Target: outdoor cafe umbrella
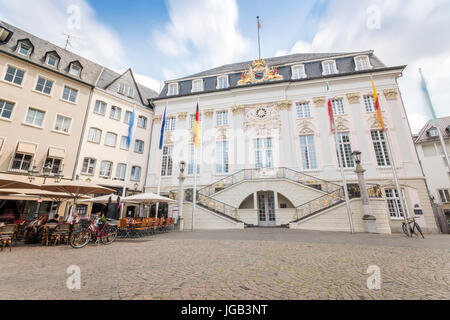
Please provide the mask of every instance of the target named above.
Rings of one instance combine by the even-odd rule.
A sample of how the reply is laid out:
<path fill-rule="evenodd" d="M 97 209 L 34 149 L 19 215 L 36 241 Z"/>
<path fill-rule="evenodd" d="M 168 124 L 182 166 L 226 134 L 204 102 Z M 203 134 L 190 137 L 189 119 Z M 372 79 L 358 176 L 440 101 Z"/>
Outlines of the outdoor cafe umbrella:
<path fill-rule="evenodd" d="M 72 198 L 74 199 L 74 204 L 75 210 L 77 207 L 77 201 L 80 197 L 84 195 L 97 194 L 111 194 L 115 190 L 100 186 L 95 184 L 77 180 L 75 181 L 67 181 L 49 184 L 42 185 L 40 189 L 55 192 L 60 192 L 68 194 Z"/>
<path fill-rule="evenodd" d="M 177 201 L 171 199 L 166 197 L 151 193 L 143 193 L 139 194 L 120 199 L 124 203 L 133 203 L 145 205 L 149 205 L 157 203 L 176 203 Z"/>
<path fill-rule="evenodd" d="M 13 177 L 9 175 L 0 173 L 0 189 L 4 189 L 8 188 L 9 189 L 13 188 L 14 189 L 28 189 L 39 188 L 39 186 L 34 184 L 23 181 L 22 181 L 16 177 Z"/>
<path fill-rule="evenodd" d="M 108 203 L 110 196 L 111 198 L 112 203 L 117 203 L 118 198 L 121 198 L 117 195 L 113 194 L 109 195 L 107 195 L 89 199 L 83 200 L 79 202 L 87 203 L 98 203 L 107 205 L 106 204 Z"/>

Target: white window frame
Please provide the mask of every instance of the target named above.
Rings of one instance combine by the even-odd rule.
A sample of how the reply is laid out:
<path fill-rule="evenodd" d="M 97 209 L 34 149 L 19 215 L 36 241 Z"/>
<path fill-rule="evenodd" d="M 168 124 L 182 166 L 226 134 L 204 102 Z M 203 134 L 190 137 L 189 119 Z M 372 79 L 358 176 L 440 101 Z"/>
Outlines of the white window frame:
<path fill-rule="evenodd" d="M 330 75 L 339 74 L 339 72 L 336 65 L 336 61 L 334 60 L 327 60 L 322 62 L 322 70 L 323 70 L 322 74 L 323 76 Z M 328 73 L 328 71 L 326 67 L 325 69 L 325 65 L 327 65 L 331 63 L 333 67 L 333 73 Z"/>
<path fill-rule="evenodd" d="M 132 113 L 132 111 L 126 110 L 125 112 L 124 119 L 124 123 L 129 124 L 131 119 Z M 129 115 L 128 118 L 127 120 L 127 115 Z"/>
<path fill-rule="evenodd" d="M 188 146 L 188 155 L 187 168 L 186 168 L 188 177 L 189 176 L 193 176 L 195 172 L 194 171 L 194 163 L 196 163 L 197 167 L 197 174 L 200 174 L 200 169 L 201 151 L 199 147 L 196 151 L 195 149 L 195 145 L 193 143 L 189 143 Z M 194 154 L 196 158 L 196 161 L 194 161 Z"/>
<path fill-rule="evenodd" d="M 166 117 L 165 130 L 165 131 L 170 132 L 172 132 L 176 130 L 176 117 L 174 116 L 169 116 L 171 117 Z"/>
<path fill-rule="evenodd" d="M 302 167 L 304 171 L 313 170 L 317 170 L 318 168 L 317 149 L 315 143 L 315 137 L 312 133 L 311 135 L 300 135 L 299 138 L 300 152 L 300 156 L 302 163 Z M 301 141 L 303 137 L 305 141 Z M 302 153 L 306 150 L 306 154 Z"/>
<path fill-rule="evenodd" d="M 31 53 L 32 49 L 32 46 L 28 44 L 23 43 L 25 42 L 20 42 L 18 46 L 17 51 L 20 55 L 27 57 L 29 57 Z M 28 47 L 27 53 L 25 54 L 21 52 L 21 49 L 25 47 L 24 46 Z"/>
<path fill-rule="evenodd" d="M 297 80 L 307 78 L 307 77 L 305 69 L 305 65 L 303 64 L 299 64 L 301 65 L 295 65 L 291 67 L 292 79 L 293 80 Z M 301 70 L 301 72 L 299 72 L 299 76 L 296 76 L 296 70 Z"/>
<path fill-rule="evenodd" d="M 64 162 L 64 158 L 52 157 L 47 156 L 44 162 L 43 169 L 48 167 L 47 165 L 50 161 L 51 163 L 49 173 L 54 175 L 60 173 L 58 172 L 62 172 Z M 58 171 L 57 169 L 55 173 L 55 167 L 54 169 L 55 163 L 56 162 L 57 162 L 59 161 Z"/>
<path fill-rule="evenodd" d="M 312 118 L 311 113 L 311 109 L 309 103 L 310 102 L 303 102 L 299 103 L 296 103 L 296 109 L 297 119 L 310 119 Z"/>
<path fill-rule="evenodd" d="M 194 125 L 195 121 L 195 114 L 190 114 L 189 119 L 189 129 L 192 130 L 193 130 Z M 200 112 L 199 117 L 199 128 L 201 128 L 202 122 L 202 115 Z"/>
<path fill-rule="evenodd" d="M 229 141 L 225 140 L 218 140 L 220 141 L 216 141 L 216 174 L 221 175 L 226 175 L 230 173 L 229 152 Z"/>
<path fill-rule="evenodd" d="M 46 64 L 52 67 L 57 68 L 60 60 L 61 59 L 54 54 L 47 54 L 46 60 Z M 55 61 L 55 65 L 53 65 L 49 63 L 50 57 L 53 57 Z"/>
<path fill-rule="evenodd" d="M 139 117 L 138 115 L 137 122 L 137 126 L 142 129 L 147 129 L 147 125 L 148 121 L 147 117 L 146 117 L 142 115 L 140 115 Z"/>
<path fill-rule="evenodd" d="M 274 168 L 274 139 L 271 137 L 259 137 L 254 139 L 253 140 L 253 145 L 255 161 L 255 169 L 259 169 L 263 168 L 272 169 Z M 260 152 L 261 159 L 259 159 L 258 153 Z M 270 141 L 270 147 L 268 147 L 268 141 Z M 268 154 L 270 150 L 270 155 Z M 260 143 L 257 142 L 260 141 Z"/>
<path fill-rule="evenodd" d="M 218 76 L 217 79 L 217 84 L 216 89 L 225 89 L 229 87 L 229 79 L 228 75 L 221 75 L 223 76 Z M 225 82 L 225 86 L 221 86 L 220 83 L 221 85 L 221 80 L 224 80 Z"/>
<path fill-rule="evenodd" d="M 1 106 L 0 113 L 0 120 L 2 120 L 6 121 L 11 122 L 13 118 L 16 105 L 16 103 L 11 101 L 10 101 L 0 98 L 0 102 L 3 102 L 3 105 Z M 3 115 L 5 108 L 6 104 L 11 105 L 12 105 L 11 115 L 10 118 L 7 118 L 3 116 Z"/>
<path fill-rule="evenodd" d="M 27 112 L 25 114 L 24 122 L 23 122 L 25 125 L 33 127 L 42 129 L 45 125 L 46 113 L 46 111 L 35 107 L 30 106 L 27 108 Z M 27 122 L 28 114 L 30 111 L 30 109 L 36 110 L 37 111 L 43 113 L 44 117 L 43 115 L 42 123 L 40 126 L 33 123 L 29 123 Z M 36 120 L 36 118 L 33 119 Z"/>
<path fill-rule="evenodd" d="M 427 131 L 429 132 L 427 132 L 429 136 L 435 138 L 435 137 L 439 137 L 439 132 L 437 128 L 436 127 L 432 127 Z M 434 134 L 431 133 L 433 132 Z"/>
<path fill-rule="evenodd" d="M 101 100 L 96 100 L 93 111 L 93 113 L 100 115 L 105 116 L 107 108 L 107 103 Z M 98 104 L 103 106 L 103 114 L 102 112 L 98 112 L 96 109 Z"/>
<path fill-rule="evenodd" d="M 439 199 L 442 204 L 445 204 L 450 203 L 450 189 L 438 189 L 437 192 L 439 196 Z"/>
<path fill-rule="evenodd" d="M 27 71 L 25 69 L 15 66 L 16 65 L 7 64 L 5 68 L 5 71 L 3 75 L 2 80 L 3 81 L 6 83 L 22 88 L 24 84 Z M 6 80 L 6 76 L 8 75 L 8 69 L 11 68 L 15 69 L 13 77 L 11 81 Z M 17 73 L 18 71 L 22 71 L 23 72 L 23 76 L 20 84 L 16 83 L 15 81 L 17 77 Z"/>
<path fill-rule="evenodd" d="M 127 144 L 127 138 L 129 137 L 125 136 L 121 136 L 120 145 L 120 149 L 128 151 L 129 150 L 129 146 Z M 124 144 L 123 146 L 123 142 L 125 142 Z"/>
<path fill-rule="evenodd" d="M 110 119 L 117 120 L 115 121 L 120 121 L 122 113 L 122 108 L 121 108 L 117 106 L 111 106 L 110 115 Z M 114 113 L 114 115 L 118 114 L 118 117 L 113 116 L 113 110 L 117 110 Z"/>
<path fill-rule="evenodd" d="M 136 139 L 135 142 L 134 148 L 134 152 L 139 154 L 143 154 L 145 149 L 145 142 L 142 140 Z M 142 147 L 142 151 L 137 150 L 137 147 L 139 142 L 141 143 Z"/>
<path fill-rule="evenodd" d="M 35 158 L 35 154 L 31 154 L 27 153 L 17 152 L 17 150 L 16 150 L 13 155 L 13 156 L 12 160 L 10 164 L 9 171 L 20 172 L 27 172 L 31 169 L 33 168 L 34 158 Z M 18 154 L 22 156 L 20 160 L 20 168 L 16 169 L 13 168 L 14 162 L 16 161 L 16 157 Z M 29 164 L 27 169 L 22 169 L 24 162 L 26 156 L 30 157 Z"/>
<path fill-rule="evenodd" d="M 371 65 L 370 60 L 368 55 L 359 55 L 354 57 L 355 69 L 356 71 L 360 71 L 373 69 L 373 66 Z M 366 65 L 367 63 L 367 68 L 359 68 L 358 65 L 358 60 L 360 59 L 365 59 Z"/>
<path fill-rule="evenodd" d="M 102 134 L 102 130 L 94 127 L 90 127 L 88 133 L 88 142 L 99 144 L 101 143 Z M 98 135 L 98 141 L 90 139 L 94 136 L 96 138 Z M 95 132 L 95 135 L 92 135 L 91 132 Z M 99 132 L 99 136 L 98 134 Z"/>
<path fill-rule="evenodd" d="M 374 99 L 373 95 L 372 95 L 368 94 L 370 95 L 365 95 L 363 98 L 365 107 L 365 111 L 368 113 L 372 113 L 376 112 L 375 106 Z"/>
<path fill-rule="evenodd" d="M 396 220 L 400 220 L 404 219 L 404 216 L 405 212 L 403 212 L 401 204 L 401 200 L 399 196 L 396 188 L 385 188 L 384 190 L 388 205 L 388 211 L 390 219 Z M 404 190 L 402 188 L 401 192 L 404 201 Z M 406 206 L 406 200 L 404 203 L 405 203 Z M 404 209 L 407 210 L 407 208 Z"/>
<path fill-rule="evenodd" d="M 204 83 L 203 79 L 194 79 L 196 80 L 192 80 L 192 88 L 191 93 L 200 92 L 204 91 Z"/>
<path fill-rule="evenodd" d="M 391 159 L 390 159 L 387 147 L 386 135 L 383 131 L 379 130 L 372 130 L 370 131 L 371 135 L 371 138 L 374 150 L 375 158 L 377 162 L 378 167 L 390 167 L 391 165 Z"/>
<path fill-rule="evenodd" d="M 351 135 L 350 137 L 350 132 L 338 132 L 337 135 L 339 154 L 337 153 L 336 155 L 338 159 L 338 167 L 343 157 L 344 162 L 343 165 L 344 168 L 353 168 L 356 166 L 355 165 L 352 154 L 353 149 L 352 144 Z M 348 137 L 348 141 L 343 141 L 344 136 Z"/>
<path fill-rule="evenodd" d="M 125 163 L 118 163 L 116 167 L 115 179 L 118 180 L 125 181 L 126 176 L 127 164 Z M 121 176 L 119 176 L 119 169 L 121 174 L 122 173 L 123 173 L 123 177 Z"/>
<path fill-rule="evenodd" d="M 54 80 L 40 75 L 38 75 L 33 91 L 47 96 L 51 96 L 52 94 L 55 82 Z M 40 79 L 42 79 L 44 80 L 44 84 L 42 88 L 42 91 L 39 91 L 37 87 Z M 43 92 L 49 82 L 51 83 L 50 93 Z"/>
<path fill-rule="evenodd" d="M 128 97 L 133 98 L 134 96 L 134 88 L 132 87 L 128 87 Z"/>
<path fill-rule="evenodd" d="M 74 76 L 79 77 L 80 77 L 82 69 L 83 68 L 74 63 L 71 63 L 69 69 L 69 73 Z"/>
<path fill-rule="evenodd" d="M 108 160 L 102 160 L 100 166 L 99 177 L 103 178 L 107 178 L 110 179 L 112 175 L 113 167 L 113 162 Z M 109 170 L 109 175 L 104 172 L 104 166 L 105 164 L 109 164 L 110 165 Z"/>
<path fill-rule="evenodd" d="M 63 88 L 62 93 L 61 100 L 72 104 L 76 104 L 78 100 L 79 90 L 69 86 L 65 85 Z M 67 89 L 69 90 L 69 94 L 66 100 L 64 97 L 66 88 Z M 75 101 L 71 101 L 70 99 L 72 95 L 73 92 L 75 92 Z"/>
<path fill-rule="evenodd" d="M 121 83 L 119 83 L 118 93 L 124 95 L 125 95 L 126 88 L 125 84 Z"/>
<path fill-rule="evenodd" d="M 105 134 L 105 138 L 104 145 L 106 146 L 115 148 L 117 145 L 117 141 L 118 135 L 116 133 L 112 132 L 108 132 Z M 115 137 L 114 144 L 108 144 L 108 137 L 113 137 L 113 136 Z"/>
<path fill-rule="evenodd" d="M 130 175 L 130 181 L 133 181 L 140 182 L 142 171 L 142 167 L 138 166 L 132 166 L 131 172 Z M 138 177 L 136 177 L 136 169 L 139 169 L 139 173 Z M 133 173 L 134 170 L 134 175 Z"/>
<path fill-rule="evenodd" d="M 345 115 L 345 112 L 344 99 L 340 98 L 334 98 L 336 99 L 332 99 L 332 107 L 333 115 L 336 116 L 341 115 Z M 339 104 L 338 102 L 339 100 Z"/>
<path fill-rule="evenodd" d="M 228 110 L 221 110 L 216 112 L 216 123 L 217 127 L 227 127 L 229 124 L 229 114 Z"/>
<path fill-rule="evenodd" d="M 173 151 L 174 147 L 171 145 L 167 145 L 163 147 L 161 159 L 161 169 L 160 173 L 162 177 L 172 177 L 174 171 L 173 160 Z M 170 173 L 169 171 L 170 168 Z"/>
<path fill-rule="evenodd" d="M 167 95 L 169 96 L 178 95 L 179 93 L 179 84 L 177 83 L 169 83 L 168 86 L 168 91 Z M 174 87 L 175 89 L 175 90 L 173 89 Z"/>
<path fill-rule="evenodd" d="M 69 135 L 71 131 L 73 119 L 70 117 L 66 116 L 62 114 L 56 114 L 56 115 L 53 127 L 53 131 L 60 133 L 67 134 Z M 67 120 L 71 121 L 69 123 L 68 129 L 67 131 L 61 130 L 56 129 L 56 125 L 58 121 L 58 117 L 59 117 L 63 118 L 62 123 L 62 127 L 64 127 L 64 124 L 66 123 L 66 119 Z"/>
<path fill-rule="evenodd" d="M 81 169 L 81 174 L 93 176 L 95 173 L 95 172 L 97 161 L 95 158 L 85 157 L 83 160 L 83 161 Z M 86 168 L 87 171 L 83 171 L 84 169 L 85 163 L 87 159 L 88 162 Z M 92 173 L 88 172 L 91 171 L 88 169 L 92 168 Z"/>

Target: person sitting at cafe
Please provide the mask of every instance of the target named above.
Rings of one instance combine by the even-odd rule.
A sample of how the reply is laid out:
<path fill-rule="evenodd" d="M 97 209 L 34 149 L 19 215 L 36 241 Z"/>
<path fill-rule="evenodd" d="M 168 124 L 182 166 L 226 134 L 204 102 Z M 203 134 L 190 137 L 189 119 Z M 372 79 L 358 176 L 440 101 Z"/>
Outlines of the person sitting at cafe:
<path fill-rule="evenodd" d="M 47 221 L 49 222 L 46 223 L 59 223 L 59 214 L 55 214 L 53 218 Z"/>

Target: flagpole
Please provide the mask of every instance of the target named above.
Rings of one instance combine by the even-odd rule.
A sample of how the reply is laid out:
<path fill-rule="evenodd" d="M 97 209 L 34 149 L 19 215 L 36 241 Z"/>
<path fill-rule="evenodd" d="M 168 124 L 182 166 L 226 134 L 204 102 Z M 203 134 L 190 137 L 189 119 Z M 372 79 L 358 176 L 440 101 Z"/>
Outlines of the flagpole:
<path fill-rule="evenodd" d="M 191 226 L 192 232 L 194 232 L 195 224 L 195 212 L 196 208 L 197 184 L 197 155 L 196 157 L 197 151 L 196 143 L 194 140 L 194 150 L 193 157 L 194 157 L 193 161 L 194 169 L 193 167 L 194 173 L 194 179 L 193 198 L 192 217 L 192 221 Z M 199 107 L 199 98 L 198 96 L 197 104 L 196 115 Z M 194 119 L 194 128 L 196 124 L 196 120 L 196 119 Z M 198 129 L 196 134 L 199 134 L 199 127 Z M 198 127 L 200 123 L 197 123 Z M 196 137 L 197 140 L 200 137 Z M 195 127 L 194 130 L 195 132 Z"/>
<path fill-rule="evenodd" d="M 427 85 L 427 84 L 420 68 L 419 70 L 422 80 L 422 82 L 423 90 L 433 117 L 433 121 L 435 126 L 438 131 L 440 141 L 446 160 L 447 165 L 450 171 L 450 161 L 445 142 L 441 131 L 439 125 L 437 116 L 432 102 L 431 99 Z"/>
<path fill-rule="evenodd" d="M 399 198 L 400 202 L 400 205 L 405 223 L 409 222 L 408 221 L 409 215 L 406 209 L 406 205 L 404 202 L 404 197 L 401 188 L 398 176 L 396 162 L 392 149 L 390 137 L 390 131 L 388 128 L 384 128 L 384 123 L 381 127 L 382 132 L 385 134 L 386 143 L 388 151 L 388 155 L 391 162 L 391 165 L 394 181 Z M 378 95 L 376 92 L 375 86 L 373 78 L 371 73 L 370 77 L 372 84 L 374 92 L 374 101 L 376 104 L 375 98 L 377 99 L 379 108 L 380 109 L 379 114 L 379 121 L 382 121 L 381 114 L 382 113 L 381 106 Z M 406 228 L 409 235 L 409 228 Z M 375 96 L 376 93 L 376 98 Z"/>
<path fill-rule="evenodd" d="M 157 166 L 159 175 L 157 189 L 157 193 L 158 197 L 160 195 L 161 187 L 161 183 L 162 177 L 161 173 L 162 165 L 162 152 L 164 137 L 165 130 L 164 126 L 166 125 L 165 119 L 166 121 L 166 115 L 168 104 L 168 102 L 166 102 L 165 110 L 164 112 L 163 119 L 161 119 L 161 128 L 160 132 L 161 132 L 160 138 L 160 142 L 158 150 L 158 164 Z M 158 218 L 159 212 L 159 202 L 156 203 L 155 220 Z"/>
<path fill-rule="evenodd" d="M 261 59 L 261 55 L 260 38 L 260 31 L 261 27 L 260 20 L 259 21 L 260 17 L 258 15 L 257 17 L 257 21 L 258 37 L 258 48 L 259 60 Z"/>
<path fill-rule="evenodd" d="M 131 152 L 131 148 L 132 136 L 133 138 L 135 132 L 134 123 L 136 104 L 134 104 L 133 107 L 133 115 L 132 113 L 133 118 L 133 127 L 131 131 L 130 142 L 128 146 L 126 169 L 124 183 L 122 193 L 122 198 L 126 197 L 127 181 L 129 175 L 127 174 L 130 173 L 131 175 L 130 158 Z M 122 204 L 121 209 L 121 213 L 120 217 L 123 218 L 124 210 L 125 210 L 125 206 L 126 205 Z M 130 121 L 132 121 L 130 117 Z"/>
<path fill-rule="evenodd" d="M 334 132 L 333 134 L 338 158 L 338 163 L 340 170 L 343 186 L 346 205 L 350 228 L 350 230 L 352 234 L 355 232 L 354 227 L 350 202 L 345 174 L 341 157 L 341 153 L 340 151 L 335 122 L 334 116 L 333 114 L 332 120 L 333 124 L 333 128 L 332 128 Z M 327 80 L 327 86 L 328 98 L 330 104 L 331 102 L 331 98 L 329 92 L 329 83 Z"/>

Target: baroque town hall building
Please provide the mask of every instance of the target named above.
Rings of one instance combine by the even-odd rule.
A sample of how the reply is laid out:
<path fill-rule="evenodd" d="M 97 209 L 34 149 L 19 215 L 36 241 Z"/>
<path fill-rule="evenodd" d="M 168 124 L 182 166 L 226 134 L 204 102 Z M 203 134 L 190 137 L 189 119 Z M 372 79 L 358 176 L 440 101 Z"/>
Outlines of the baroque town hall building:
<path fill-rule="evenodd" d="M 357 180 L 352 152 L 358 150 L 362 152 L 362 160 L 367 184 L 370 189 L 370 203 L 379 233 L 400 232 L 403 214 L 400 204 L 400 196 L 396 190 L 391 166 L 393 162 L 387 150 L 387 136 L 380 129 L 374 105 L 371 77 L 374 81 L 379 95 L 383 118 L 389 134 L 408 216 L 415 216 L 423 229 L 429 232 L 438 232 L 427 192 L 425 181 L 411 136 L 411 131 L 397 83 L 405 66 L 386 67 L 371 51 L 352 53 L 299 54 L 227 65 L 172 81 L 167 81 L 159 97 L 152 100 L 155 112 L 146 189 L 156 193 L 161 174 L 161 194 L 177 197 L 179 168 L 180 161 L 186 161 L 185 202 L 183 209 L 186 229 L 191 227 L 192 195 L 195 169 L 197 170 L 198 192 L 195 229 L 230 229 L 248 226 L 287 226 L 298 229 L 349 231 L 350 226 L 342 190 L 342 182 L 334 136 L 331 132 L 327 106 L 328 96 L 332 99 L 340 158 L 346 175 L 355 232 L 365 232 L 362 204 L 355 189 Z M 200 147 L 195 153 L 192 139 L 195 108 L 198 103 L 200 111 Z M 158 152 L 162 118 L 167 107 L 166 129 L 162 150 Z"/>

